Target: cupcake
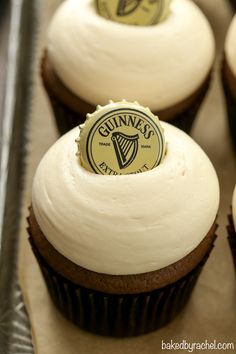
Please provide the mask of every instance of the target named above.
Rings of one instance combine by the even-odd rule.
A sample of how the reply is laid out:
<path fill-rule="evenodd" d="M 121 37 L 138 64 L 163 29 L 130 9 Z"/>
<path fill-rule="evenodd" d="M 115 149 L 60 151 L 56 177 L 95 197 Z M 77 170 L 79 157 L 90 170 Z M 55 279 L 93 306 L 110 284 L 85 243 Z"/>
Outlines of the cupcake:
<path fill-rule="evenodd" d="M 229 29 L 227 34 L 225 46 L 225 52 L 222 70 L 222 79 L 224 90 L 227 107 L 228 120 L 229 124 L 230 134 L 231 134 L 234 147 L 236 150 L 236 14 L 232 21 Z"/>
<path fill-rule="evenodd" d="M 93 112 L 98 102 L 105 105 L 110 98 L 116 101 L 126 98 L 131 101 L 137 100 L 142 104 L 149 107 L 153 112 L 157 112 L 160 119 L 168 122 L 188 132 L 191 128 L 196 115 L 208 89 L 215 53 L 215 44 L 212 30 L 205 16 L 193 2 L 188 0 L 172 0 L 168 15 L 162 22 L 148 26 L 138 26 L 115 22 L 105 18 L 98 14 L 94 0 L 68 0 L 63 2 L 54 15 L 49 27 L 47 44 L 41 62 L 41 72 L 43 83 L 55 114 L 56 123 L 61 134 L 84 122 L 87 112 Z"/>
<path fill-rule="evenodd" d="M 200 273 L 212 249 L 215 238 L 217 212 L 219 204 L 219 185 L 215 171 L 209 159 L 199 146 L 184 132 L 165 122 L 159 123 L 158 134 L 164 134 L 167 148 L 166 152 L 158 145 L 161 153 L 155 166 L 150 170 L 153 150 L 148 153 L 149 161 L 145 154 L 148 145 L 156 144 L 153 130 L 149 130 L 148 123 L 142 125 L 140 119 L 151 118 L 154 127 L 156 118 L 146 109 L 136 104 L 119 103 L 119 112 L 116 104 L 111 103 L 107 106 L 99 108 L 80 129 L 75 128 L 59 139 L 49 150 L 40 162 L 34 178 L 28 228 L 31 245 L 54 303 L 64 316 L 82 328 L 98 334 L 113 336 L 134 336 L 152 331 L 168 323 L 182 310 L 189 298 Z M 88 155 L 91 139 L 94 139 L 92 157 L 95 164 L 101 159 L 102 163 L 98 163 L 104 173 L 94 173 L 94 165 L 88 166 L 84 154 Z M 110 154 L 117 157 L 115 136 L 127 161 L 114 162 L 112 174 Z M 146 160 L 145 171 L 131 172 L 137 161 L 141 161 L 144 156 Z M 124 122 L 123 117 L 127 117 L 125 129 L 129 134 L 120 133 L 124 125 L 117 124 L 118 120 Z M 125 168 L 130 174 L 121 174 L 117 172 Z M 104 164 L 109 160 L 109 170 L 104 171 Z M 102 121 L 108 113 L 110 121 Z M 110 128 L 111 119 L 117 128 Z M 79 142 L 79 157 L 75 141 Z M 143 146 L 142 139 L 147 139 L 147 144 Z M 126 140 L 122 140 L 118 135 L 126 136 Z M 139 121 L 128 126 L 128 120 L 132 122 Z M 103 136 L 99 141 L 96 134 Z M 97 149 L 104 149 L 104 155 Z M 107 141 L 114 142 L 114 150 L 112 144 Z M 132 150 L 128 156 L 128 149 Z"/>
<path fill-rule="evenodd" d="M 232 211 L 230 215 L 228 216 L 229 224 L 227 227 L 228 234 L 228 238 L 230 246 L 232 253 L 234 264 L 236 268 L 236 234 L 235 230 L 236 220 L 236 187 L 235 187 L 233 195 L 232 204 Z"/>

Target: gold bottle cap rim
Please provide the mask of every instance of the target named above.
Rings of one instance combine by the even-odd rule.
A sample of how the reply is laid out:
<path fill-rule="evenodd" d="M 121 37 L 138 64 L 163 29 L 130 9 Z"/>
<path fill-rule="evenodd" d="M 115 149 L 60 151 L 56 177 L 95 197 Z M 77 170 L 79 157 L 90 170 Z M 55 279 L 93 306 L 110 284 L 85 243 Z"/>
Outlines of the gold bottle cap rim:
<path fill-rule="evenodd" d="M 87 115 L 87 118 L 84 124 L 80 126 L 80 135 L 77 140 L 78 148 L 78 154 L 82 166 L 89 171 L 94 173 L 106 175 L 113 175 L 134 174 L 148 171 L 158 166 L 162 161 L 165 154 L 165 143 L 164 132 L 159 120 L 148 108 L 143 107 L 136 102 L 131 103 L 124 100 L 116 103 L 110 101 L 108 105 L 103 106 L 98 106 L 95 112 Z"/>
<path fill-rule="evenodd" d="M 154 25 L 164 20 L 168 15 L 170 11 L 170 6 L 171 0 L 96 0 L 96 5 L 98 13 L 103 17 L 110 20 L 121 23 L 129 25 L 146 26 Z"/>

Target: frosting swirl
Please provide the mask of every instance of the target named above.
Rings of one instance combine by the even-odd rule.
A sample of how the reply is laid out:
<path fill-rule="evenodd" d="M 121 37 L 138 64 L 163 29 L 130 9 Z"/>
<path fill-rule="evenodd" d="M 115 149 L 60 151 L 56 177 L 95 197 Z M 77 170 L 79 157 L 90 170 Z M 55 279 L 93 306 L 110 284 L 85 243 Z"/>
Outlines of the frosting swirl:
<path fill-rule="evenodd" d="M 77 157 L 75 140 L 78 136 L 78 128 L 74 129 L 58 140 L 48 151 L 39 165 L 33 182 L 32 201 L 35 216 L 40 227 L 48 241 L 63 255 L 75 263 L 89 270 L 101 273 L 117 275 L 138 274 L 160 269 L 179 260 L 192 251 L 203 240 L 213 223 L 217 213 L 219 202 L 219 185 L 215 171 L 209 159 L 199 146 L 187 135 L 173 126 L 162 122 L 168 147 L 168 152 L 162 164 L 150 171 L 135 175 L 123 175 L 115 176 L 92 174 L 81 166 Z"/>
<path fill-rule="evenodd" d="M 167 108 L 180 102 L 195 92 L 201 85 L 208 75 L 214 60 L 215 49 L 213 33 L 207 20 L 201 11 L 191 0 L 172 0 L 170 15 L 161 23 L 151 26 L 134 26 L 121 24 L 105 19 L 97 14 L 93 0 L 67 0 L 59 7 L 52 20 L 48 35 L 48 48 L 50 60 L 58 76 L 68 89 L 87 102 L 96 106 L 98 102 L 103 105 L 110 99 L 119 101 L 125 98 L 130 101 L 138 100 L 142 105 L 150 107 L 151 110 L 156 111 Z"/>

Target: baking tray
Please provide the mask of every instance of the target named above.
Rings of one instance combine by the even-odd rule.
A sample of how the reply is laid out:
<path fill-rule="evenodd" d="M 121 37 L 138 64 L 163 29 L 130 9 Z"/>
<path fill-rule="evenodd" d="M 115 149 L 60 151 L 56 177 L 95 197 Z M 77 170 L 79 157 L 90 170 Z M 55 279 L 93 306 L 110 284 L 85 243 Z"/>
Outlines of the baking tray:
<path fill-rule="evenodd" d="M 33 353 L 29 320 L 23 303 L 20 289 L 17 283 L 16 271 L 20 216 L 20 210 L 23 187 L 25 165 L 27 134 L 27 127 L 29 118 L 31 95 L 31 87 L 35 36 L 37 25 L 37 0 L 20 0 L 4 1 L 0 0 L 0 7 L 0 354 Z"/>

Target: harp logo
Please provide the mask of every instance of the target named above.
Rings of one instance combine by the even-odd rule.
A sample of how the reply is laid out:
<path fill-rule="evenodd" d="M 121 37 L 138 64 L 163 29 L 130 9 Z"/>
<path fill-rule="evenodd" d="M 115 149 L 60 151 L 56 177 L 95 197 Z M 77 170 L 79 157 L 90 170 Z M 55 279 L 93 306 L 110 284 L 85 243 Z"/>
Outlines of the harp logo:
<path fill-rule="evenodd" d="M 142 0 L 120 0 L 118 4 L 117 13 L 118 16 L 125 16 L 129 14 L 130 14 L 135 11 L 140 4 L 141 4 Z"/>
<path fill-rule="evenodd" d="M 157 117 L 152 114 L 150 110 L 141 106 L 137 103 L 129 103 L 123 101 L 116 103 L 111 103 L 103 107 L 99 107 L 93 114 L 89 115 L 82 129 L 79 140 L 79 153 L 82 165 L 88 170 L 100 174 L 118 175 L 125 174 L 134 174 L 147 171 L 159 165 L 162 160 L 165 153 L 165 144 L 163 130 Z"/>
<path fill-rule="evenodd" d="M 111 139 L 113 143 L 116 156 L 120 169 L 124 169 L 124 168 L 129 166 L 134 160 L 137 154 L 138 150 L 138 142 L 139 136 L 138 134 L 134 135 L 127 135 L 123 133 L 119 132 L 114 132 Z"/>
<path fill-rule="evenodd" d="M 113 21 L 119 22 L 131 25 L 135 25 L 144 26 L 153 25 L 163 20 L 167 16 L 169 12 L 169 8 L 171 0 L 96 0 L 97 8 L 99 14 L 104 17 Z"/>

